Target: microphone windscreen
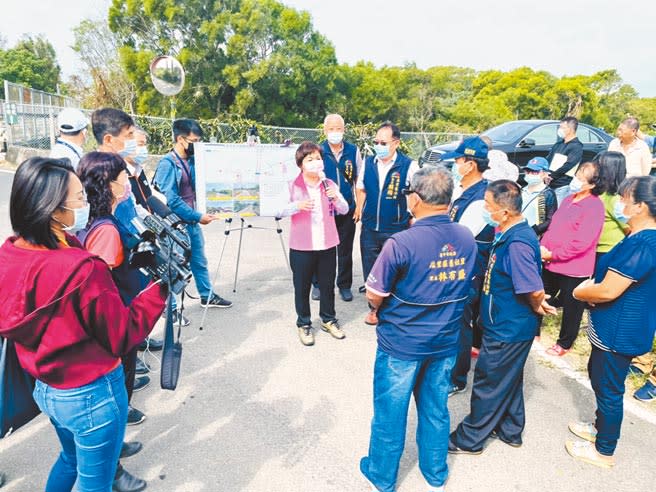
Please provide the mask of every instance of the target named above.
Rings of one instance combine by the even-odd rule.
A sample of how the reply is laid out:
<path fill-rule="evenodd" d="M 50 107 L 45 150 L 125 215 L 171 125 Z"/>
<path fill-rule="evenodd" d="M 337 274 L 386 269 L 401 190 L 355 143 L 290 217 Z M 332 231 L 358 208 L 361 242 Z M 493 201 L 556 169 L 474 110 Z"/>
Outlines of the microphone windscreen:
<path fill-rule="evenodd" d="M 171 209 L 155 196 L 154 195 L 147 198 L 147 203 L 151 210 L 157 215 L 161 217 L 166 217 L 172 213 Z"/>

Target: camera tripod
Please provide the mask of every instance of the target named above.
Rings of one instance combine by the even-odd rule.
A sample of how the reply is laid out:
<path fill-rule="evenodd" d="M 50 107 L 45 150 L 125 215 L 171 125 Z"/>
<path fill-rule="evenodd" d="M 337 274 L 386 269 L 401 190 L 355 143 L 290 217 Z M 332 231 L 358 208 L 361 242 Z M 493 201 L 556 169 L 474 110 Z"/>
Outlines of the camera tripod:
<path fill-rule="evenodd" d="M 240 262 L 244 230 L 270 230 L 275 231 L 278 235 L 287 268 L 291 273 L 291 268 L 286 248 L 282 234 L 283 230 L 280 222 L 281 218 L 275 216 L 275 227 L 271 227 L 255 226 L 247 222 L 245 218 L 239 217 L 240 222 L 239 227 L 232 227 L 233 217 L 225 219 L 224 241 L 219 259 L 211 285 L 214 286 L 218 278 L 219 272 L 227 243 L 230 234 L 235 231 L 239 231 L 239 236 L 234 278 L 232 293 L 236 292 Z M 199 329 L 202 330 L 206 317 L 209 305 L 206 305 L 204 309 Z"/>

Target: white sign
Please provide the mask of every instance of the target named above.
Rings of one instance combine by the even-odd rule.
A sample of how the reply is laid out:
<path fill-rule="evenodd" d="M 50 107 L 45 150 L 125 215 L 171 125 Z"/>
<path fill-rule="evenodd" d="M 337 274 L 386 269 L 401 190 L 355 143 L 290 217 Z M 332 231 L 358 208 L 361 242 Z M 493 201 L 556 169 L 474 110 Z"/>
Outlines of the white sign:
<path fill-rule="evenodd" d="M 235 216 L 243 217 L 256 216 L 273 216 L 287 204 L 285 197 L 281 191 L 287 188 L 289 182 L 298 176 L 299 170 L 295 162 L 296 145 L 286 147 L 274 144 L 228 144 L 200 143 L 194 145 L 195 155 L 196 191 L 198 210 L 204 213 L 213 213 L 225 218 Z"/>

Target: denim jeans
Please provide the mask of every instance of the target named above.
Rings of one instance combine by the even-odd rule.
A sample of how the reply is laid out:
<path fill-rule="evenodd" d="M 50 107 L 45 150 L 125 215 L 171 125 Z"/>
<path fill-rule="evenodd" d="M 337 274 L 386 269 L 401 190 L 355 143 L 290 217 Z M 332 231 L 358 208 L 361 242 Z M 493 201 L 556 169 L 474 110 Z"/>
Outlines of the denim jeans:
<path fill-rule="evenodd" d="M 556 195 L 557 201 L 558 206 L 560 206 L 565 198 L 571 194 L 573 193 L 570 191 L 569 185 L 564 186 L 553 189 Z"/>
<path fill-rule="evenodd" d="M 601 455 L 612 456 L 616 448 L 620 435 L 621 426 L 623 418 L 623 400 L 625 389 L 625 383 L 632 357 L 602 350 L 593 345 L 588 364 L 588 370 L 591 384 L 595 394 L 597 406 L 595 426 L 597 430 L 597 436 L 595 444 L 596 449 Z"/>
<path fill-rule="evenodd" d="M 116 369 L 86 385 L 71 389 L 58 389 L 37 380 L 34 392 L 34 398 L 41 411 L 50 418 L 62 446 L 62 450 L 50 473 L 46 487 L 46 492 L 70 492 L 77 481 L 78 492 L 110 492 L 113 482 L 125 432 L 127 417 L 127 397 L 123 369 L 120 365 Z"/>
<path fill-rule="evenodd" d="M 210 298 L 212 293 L 212 286 L 209 275 L 208 264 L 205 254 L 204 247 L 204 238 L 203 233 L 199 224 L 187 224 L 187 229 L 190 240 L 191 250 L 190 266 L 198 292 L 201 298 Z"/>
<path fill-rule="evenodd" d="M 435 357 L 415 361 L 399 360 L 378 349 L 374 369 L 374 414 L 371 426 L 371 435 L 368 456 L 361 459 L 360 470 L 376 488 L 383 492 L 393 492 L 395 488 L 400 460 L 404 447 L 408 408 L 411 395 L 414 393 L 418 416 L 418 422 L 416 434 L 420 471 L 430 486 L 439 487 L 445 483 L 448 475 L 447 456 L 450 419 L 447 405 L 451 374 L 455 361 L 456 355 L 439 358 Z"/>
<path fill-rule="evenodd" d="M 374 265 L 377 258 L 386 240 L 394 234 L 391 233 L 378 232 L 363 226 L 361 228 L 360 238 L 361 258 L 362 260 L 364 281 L 366 282 L 369 274 Z"/>

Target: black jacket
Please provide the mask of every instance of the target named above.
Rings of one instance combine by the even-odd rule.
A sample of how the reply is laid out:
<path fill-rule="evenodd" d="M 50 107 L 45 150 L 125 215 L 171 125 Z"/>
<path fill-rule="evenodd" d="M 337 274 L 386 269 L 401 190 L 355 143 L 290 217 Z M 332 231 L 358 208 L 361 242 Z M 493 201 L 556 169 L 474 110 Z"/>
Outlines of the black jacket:
<path fill-rule="evenodd" d="M 566 174 L 572 169 L 580 164 L 583 156 L 583 145 L 576 137 L 568 142 L 561 140 L 556 143 L 546 158 L 550 164 L 555 154 L 562 154 L 567 156 L 567 161 L 557 170 L 551 173 L 552 180 L 548 186 L 553 189 L 568 185 L 572 178 Z"/>

